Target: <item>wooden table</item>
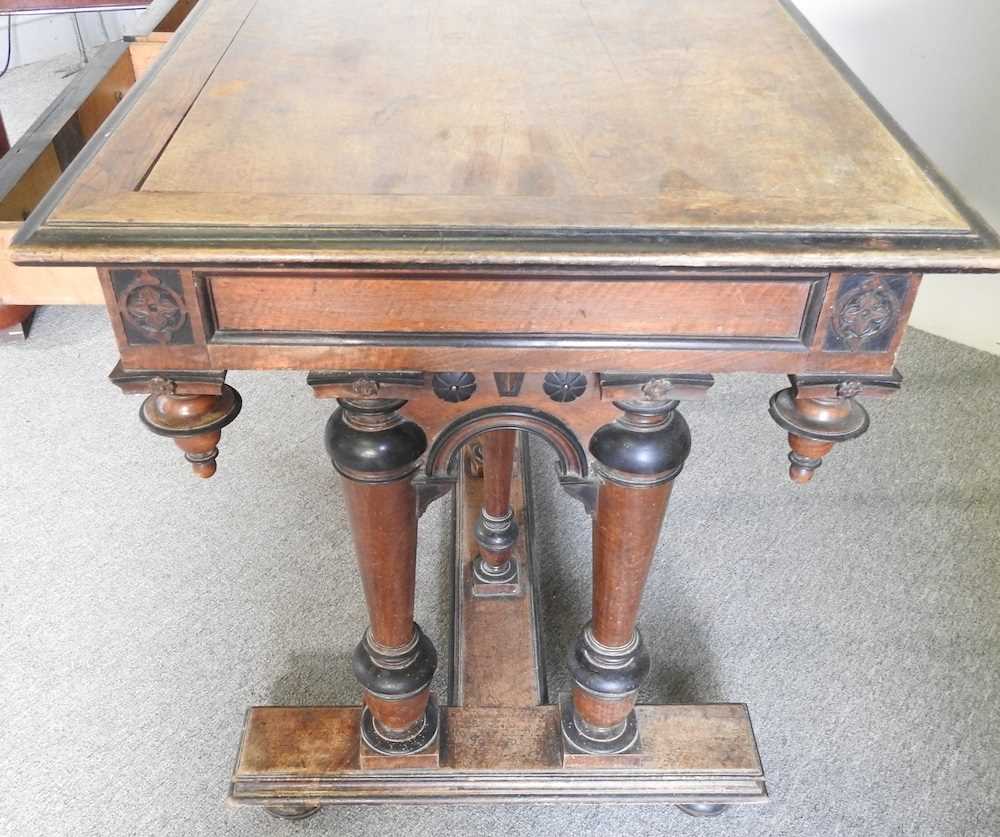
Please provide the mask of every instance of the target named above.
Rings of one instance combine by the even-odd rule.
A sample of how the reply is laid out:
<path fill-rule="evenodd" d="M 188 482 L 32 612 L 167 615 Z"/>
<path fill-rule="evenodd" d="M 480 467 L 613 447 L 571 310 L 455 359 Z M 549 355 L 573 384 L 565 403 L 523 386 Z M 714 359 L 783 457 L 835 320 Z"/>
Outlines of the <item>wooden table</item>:
<path fill-rule="evenodd" d="M 214 474 L 221 430 L 240 412 L 240 397 L 224 380 L 227 369 L 301 369 L 318 397 L 338 400 L 326 429 L 326 445 L 346 493 L 370 621 L 353 658 L 364 706 L 250 709 L 230 797 L 293 818 L 339 801 L 668 801 L 702 816 L 766 798 L 764 775 L 744 705 L 634 706 L 651 660 L 636 628 L 641 596 L 671 491 L 690 449 L 691 434 L 677 403 L 706 395 L 716 372 L 772 372 L 792 379 L 771 401 L 771 416 L 789 433 L 791 477 L 806 483 L 835 444 L 861 435 L 870 422 L 857 396 L 889 396 L 901 386 L 894 362 L 922 273 L 1000 270 L 997 236 L 961 200 L 789 4 L 766 0 L 634 4 L 606 0 L 393 2 L 368 5 L 336 0 L 204 0 L 15 237 L 14 257 L 23 264 L 97 266 L 122 360 L 111 379 L 126 392 L 146 393 L 140 416 L 151 431 L 174 439 L 200 477 Z M 573 692 L 549 704 L 542 677 L 525 468 L 526 433 L 554 446 L 562 484 L 593 517 L 593 615 L 568 655 Z M 436 646 L 413 622 L 417 516 L 456 485 L 455 648 L 450 696 L 430 696 Z"/>

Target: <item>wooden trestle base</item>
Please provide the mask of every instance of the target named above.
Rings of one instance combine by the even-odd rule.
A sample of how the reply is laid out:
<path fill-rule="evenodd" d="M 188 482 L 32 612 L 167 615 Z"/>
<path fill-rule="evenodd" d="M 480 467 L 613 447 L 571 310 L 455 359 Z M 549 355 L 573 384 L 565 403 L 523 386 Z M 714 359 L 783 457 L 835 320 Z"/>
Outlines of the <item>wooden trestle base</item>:
<path fill-rule="evenodd" d="M 471 566 L 478 549 L 472 530 L 482 505 L 482 478 L 473 475 L 467 449 L 455 499 L 455 616 L 449 705 L 442 706 L 439 739 L 409 763 L 402 757 L 389 766 L 366 758 L 360 734 L 361 707 L 253 707 L 248 711 L 229 797 L 234 804 L 261 806 L 278 817 L 301 818 L 325 805 L 373 803 L 603 802 L 676 804 L 687 813 L 705 816 L 721 813 L 727 806 L 767 802 L 766 784 L 748 712 L 743 704 L 649 705 L 637 707 L 640 746 L 626 757 L 580 755 L 565 745 L 560 724 L 560 706 L 548 704 L 540 643 L 537 572 L 532 553 L 531 499 L 526 434 L 520 433 L 510 501 L 521 533 L 511 555 L 519 566 L 517 595 L 496 597 L 475 597 Z"/>

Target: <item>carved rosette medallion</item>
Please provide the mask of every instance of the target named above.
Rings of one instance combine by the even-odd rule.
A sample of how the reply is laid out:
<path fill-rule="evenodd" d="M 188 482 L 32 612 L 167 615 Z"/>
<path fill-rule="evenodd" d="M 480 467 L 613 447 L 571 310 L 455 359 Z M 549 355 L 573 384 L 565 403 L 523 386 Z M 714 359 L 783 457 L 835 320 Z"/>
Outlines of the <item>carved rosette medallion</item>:
<path fill-rule="evenodd" d="M 579 372 L 551 372 L 546 374 L 543 383 L 543 390 L 553 401 L 564 403 L 572 402 L 581 396 L 585 392 L 587 385 L 586 375 Z"/>
<path fill-rule="evenodd" d="M 131 342 L 153 342 L 165 345 L 173 341 L 178 332 L 188 331 L 188 312 L 181 294 L 165 280 L 163 274 L 167 271 L 119 271 L 115 284 L 120 285 L 124 274 L 132 280 L 117 294 L 118 307 Z"/>
<path fill-rule="evenodd" d="M 833 331 L 850 351 L 858 351 L 875 342 L 881 336 L 894 329 L 900 313 L 900 301 L 895 291 L 878 276 L 863 282 L 838 299 L 832 323 Z"/>
<path fill-rule="evenodd" d="M 432 379 L 432 388 L 435 394 L 442 400 L 453 403 L 461 402 L 467 400 L 473 395 L 477 388 L 475 376 L 470 372 L 447 372 L 435 374 Z"/>

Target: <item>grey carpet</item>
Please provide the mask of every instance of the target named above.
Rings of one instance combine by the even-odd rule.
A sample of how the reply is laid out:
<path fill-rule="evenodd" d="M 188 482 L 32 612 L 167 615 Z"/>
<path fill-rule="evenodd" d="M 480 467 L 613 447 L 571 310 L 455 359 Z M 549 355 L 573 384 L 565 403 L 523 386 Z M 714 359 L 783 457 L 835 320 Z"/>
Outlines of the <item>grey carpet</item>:
<path fill-rule="evenodd" d="M 352 703 L 358 695 L 347 662 L 365 621 L 339 487 L 322 449 L 322 428 L 331 404 L 314 399 L 300 374 L 230 374 L 246 400 L 243 415 L 224 434 L 219 474 L 208 482 L 193 478 L 172 444 L 143 430 L 136 416 L 140 399 L 124 397 L 104 379 L 117 357 L 103 310 L 52 308 L 42 310 L 29 343 L 0 349 L 0 648 L 0 835 L 26 835 L 559 834 L 816 835 L 988 835 L 1000 833 L 997 689 L 1000 501 L 994 476 L 1000 471 L 1000 359 L 912 331 L 901 356 L 907 386 L 894 401 L 869 403 L 874 423 L 869 435 L 834 452 L 809 489 L 785 479 L 785 438 L 767 416 L 767 398 L 783 384 L 779 376 L 723 376 L 707 402 L 685 406 L 696 446 L 678 485 L 644 605 L 643 628 L 655 658 L 645 701 L 744 701 L 749 704 L 769 778 L 772 803 L 709 821 L 694 821 L 668 807 L 338 808 L 296 825 L 224 803 L 245 707 L 255 703 Z M 587 613 L 590 535 L 581 509 L 558 490 L 547 453 L 536 444 L 537 553 L 544 563 L 546 646 L 553 694 L 566 687 L 564 650 Z M 440 501 L 422 522 L 417 617 L 446 652 L 447 503 Z"/>

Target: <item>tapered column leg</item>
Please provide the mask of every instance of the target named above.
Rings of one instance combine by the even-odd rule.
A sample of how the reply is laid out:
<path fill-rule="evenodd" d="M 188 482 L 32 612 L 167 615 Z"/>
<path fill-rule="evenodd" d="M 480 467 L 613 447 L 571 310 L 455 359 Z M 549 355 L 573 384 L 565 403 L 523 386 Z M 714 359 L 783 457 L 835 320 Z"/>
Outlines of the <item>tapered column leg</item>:
<path fill-rule="evenodd" d="M 496 430 L 484 434 L 481 443 L 483 452 L 484 496 L 483 506 L 474 533 L 481 551 L 472 564 L 477 594 L 487 594 L 491 590 L 511 590 L 517 579 L 517 565 L 511 558 L 511 550 L 518 536 L 518 529 L 510 503 L 510 497 L 516 434 L 515 430 Z"/>
<path fill-rule="evenodd" d="M 592 620 L 583 630 L 568 659 L 574 681 L 571 706 L 565 706 L 562 729 L 569 749 L 580 753 L 617 754 L 633 751 L 638 743 L 638 730 L 634 708 L 636 694 L 649 669 L 649 658 L 636 627 L 641 598 L 675 478 L 680 471 L 690 449 L 690 432 L 674 401 L 657 403 L 623 402 L 616 404 L 625 411 L 623 417 L 599 429 L 590 440 L 590 452 L 595 458 L 599 484 L 593 531 L 593 585 Z"/>
<path fill-rule="evenodd" d="M 421 752 L 436 742 L 438 730 L 437 709 L 430 695 L 430 684 L 438 659 L 433 645 L 413 620 L 417 531 L 417 499 L 412 480 L 428 443 L 421 427 L 399 415 L 400 400 L 343 400 L 326 427 L 326 444 L 335 468 L 342 475 L 358 563 L 369 616 L 369 627 L 354 653 L 353 668 L 364 690 L 362 740 L 378 754 L 403 755 Z"/>

